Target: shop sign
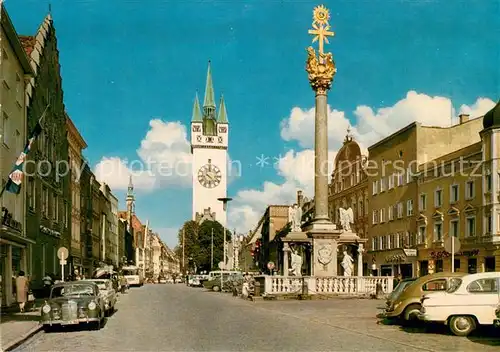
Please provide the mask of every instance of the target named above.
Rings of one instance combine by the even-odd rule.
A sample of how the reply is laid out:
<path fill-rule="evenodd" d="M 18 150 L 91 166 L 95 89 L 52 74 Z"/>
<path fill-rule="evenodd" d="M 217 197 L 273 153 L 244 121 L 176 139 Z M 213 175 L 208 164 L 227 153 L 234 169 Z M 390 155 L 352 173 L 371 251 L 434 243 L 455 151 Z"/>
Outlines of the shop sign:
<path fill-rule="evenodd" d="M 61 233 L 57 231 L 53 230 L 43 226 L 40 226 L 40 231 L 45 234 L 58 238 L 62 237 L 61 236 Z"/>
<path fill-rule="evenodd" d="M 416 257 L 417 255 L 417 249 L 404 249 L 404 252 L 406 256 L 411 257 Z"/>
<path fill-rule="evenodd" d="M 6 207 L 2 207 L 2 211 L 1 222 L 2 225 L 8 227 L 17 231 L 22 232 L 22 227 L 21 223 L 13 219 L 13 214 L 9 212 L 7 208 Z"/>
<path fill-rule="evenodd" d="M 402 254 L 398 254 L 394 255 L 390 255 L 385 258 L 385 262 L 390 263 L 397 263 L 405 261 L 406 257 L 406 255 Z"/>
<path fill-rule="evenodd" d="M 451 254 L 445 251 L 433 251 L 431 252 L 430 253 L 430 257 L 433 259 L 438 259 L 447 258 L 451 256 Z M 462 256 L 471 257 L 479 255 L 480 250 L 478 249 L 474 249 L 470 250 L 467 250 L 461 251 L 455 254 L 455 256 Z"/>

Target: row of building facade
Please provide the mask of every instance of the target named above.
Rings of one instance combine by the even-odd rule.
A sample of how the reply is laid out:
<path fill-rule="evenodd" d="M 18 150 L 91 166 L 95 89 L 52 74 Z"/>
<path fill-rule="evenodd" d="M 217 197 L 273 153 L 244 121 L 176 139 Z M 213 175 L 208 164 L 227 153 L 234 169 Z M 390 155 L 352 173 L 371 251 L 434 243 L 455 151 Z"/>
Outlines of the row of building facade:
<path fill-rule="evenodd" d="M 498 163 L 500 152 L 500 102 L 493 109 L 481 117 L 471 119 L 469 115 L 460 115 L 458 123 L 448 127 L 429 127 L 416 122 L 407 126 L 369 147 L 367 155 L 363 155 L 357 142 L 348 134 L 335 159 L 335 167 L 329 186 L 329 206 L 330 220 L 340 226 L 339 209 L 353 208 L 354 219 L 353 231 L 366 240 L 363 265 L 365 275 L 401 275 L 405 277 L 418 276 L 452 269 L 451 254 L 444 247 L 449 236 L 455 236 L 460 242 L 453 263 L 456 271 L 470 272 L 500 271 L 500 171 Z M 248 237 L 246 256 L 252 259 L 253 266 L 248 268 L 266 272 L 266 263 L 270 260 L 281 265 L 280 240 L 288 231 L 288 205 L 270 205 Z M 306 200 L 299 190 L 296 202 L 303 208 L 303 222 L 311 221 L 314 210 L 314 200 Z M 306 255 L 304 273 L 308 273 L 307 258 L 311 256 Z M 304 253 L 308 252 L 310 245 L 304 245 Z"/>
<path fill-rule="evenodd" d="M 173 253 L 147 225 L 143 225 L 135 214 L 135 202 L 132 183 L 127 198 L 127 211 L 119 212 L 119 201 L 106 183 L 97 181 L 81 152 L 88 146 L 65 109 L 55 28 L 50 13 L 45 17 L 35 35 L 25 36 L 18 35 L 2 2 L 1 6 L 0 69 L 0 179 L 4 188 L 16 160 L 23 150 L 29 134 L 40 120 L 42 130 L 25 161 L 25 173 L 19 194 L 4 192 L 0 199 L 0 257 L 1 297 L 2 305 L 13 304 L 12 277 L 23 271 L 29 276 L 32 290 L 42 286 L 42 277 L 48 274 L 60 277 L 63 269 L 66 277 L 77 271 L 89 278 L 95 269 L 102 264 L 120 265 L 134 263 L 141 265 L 145 275 L 175 270 L 177 261 Z M 60 265 L 57 253 L 60 247 L 68 248 L 69 255 L 64 266 Z"/>

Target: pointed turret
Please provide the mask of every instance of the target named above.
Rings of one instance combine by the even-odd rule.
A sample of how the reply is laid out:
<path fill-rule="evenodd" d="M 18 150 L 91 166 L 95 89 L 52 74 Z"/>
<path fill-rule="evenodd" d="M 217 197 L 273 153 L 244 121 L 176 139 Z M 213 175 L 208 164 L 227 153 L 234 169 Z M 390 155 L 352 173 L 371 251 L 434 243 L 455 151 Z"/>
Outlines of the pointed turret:
<path fill-rule="evenodd" d="M 209 110 L 213 110 L 214 112 L 216 107 L 215 104 L 215 98 L 212 79 L 211 70 L 211 64 L 209 60 L 208 64 L 208 68 L 206 82 L 204 101 L 203 107 L 205 111 Z"/>
<path fill-rule="evenodd" d="M 193 108 L 192 117 L 192 122 L 202 122 L 202 116 L 199 103 L 198 93 L 196 92 Z"/>
<path fill-rule="evenodd" d="M 218 121 L 216 122 L 221 123 L 228 123 L 227 116 L 226 108 L 225 105 L 223 95 L 221 95 L 220 104 L 219 103 Z"/>

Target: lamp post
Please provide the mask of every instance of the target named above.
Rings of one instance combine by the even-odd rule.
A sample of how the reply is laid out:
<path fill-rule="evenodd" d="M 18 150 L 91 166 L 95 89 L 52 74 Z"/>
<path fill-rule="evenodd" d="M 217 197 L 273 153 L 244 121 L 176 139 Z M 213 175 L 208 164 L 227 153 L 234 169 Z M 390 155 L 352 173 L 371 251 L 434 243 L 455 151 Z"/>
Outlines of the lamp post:
<path fill-rule="evenodd" d="M 227 206 L 230 201 L 232 201 L 232 198 L 224 197 L 223 198 L 219 198 L 217 199 L 223 203 L 223 209 L 225 213 L 226 217 L 226 223 L 224 227 L 224 233 L 223 254 L 223 262 L 224 264 L 222 270 L 223 272 L 221 276 L 221 291 L 223 288 L 223 279 L 224 279 L 223 275 L 226 268 L 226 246 L 227 226 Z"/>

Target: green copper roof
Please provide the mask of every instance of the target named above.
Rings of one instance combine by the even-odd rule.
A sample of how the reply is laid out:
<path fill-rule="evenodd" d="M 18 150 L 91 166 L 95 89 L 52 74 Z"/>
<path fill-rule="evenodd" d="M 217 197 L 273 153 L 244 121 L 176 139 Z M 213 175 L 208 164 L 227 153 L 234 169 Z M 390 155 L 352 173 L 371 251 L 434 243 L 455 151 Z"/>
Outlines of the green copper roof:
<path fill-rule="evenodd" d="M 196 93 L 193 107 L 192 118 L 192 122 L 202 122 L 202 117 L 199 102 L 198 94 Z"/>
<path fill-rule="evenodd" d="M 210 61 L 208 63 L 208 68 L 206 82 L 205 94 L 203 107 L 211 107 L 215 108 L 215 101 L 213 85 L 212 80 L 211 70 Z"/>
<path fill-rule="evenodd" d="M 226 109 L 223 96 L 221 96 L 219 108 L 218 119 L 217 123 L 228 123 Z"/>

